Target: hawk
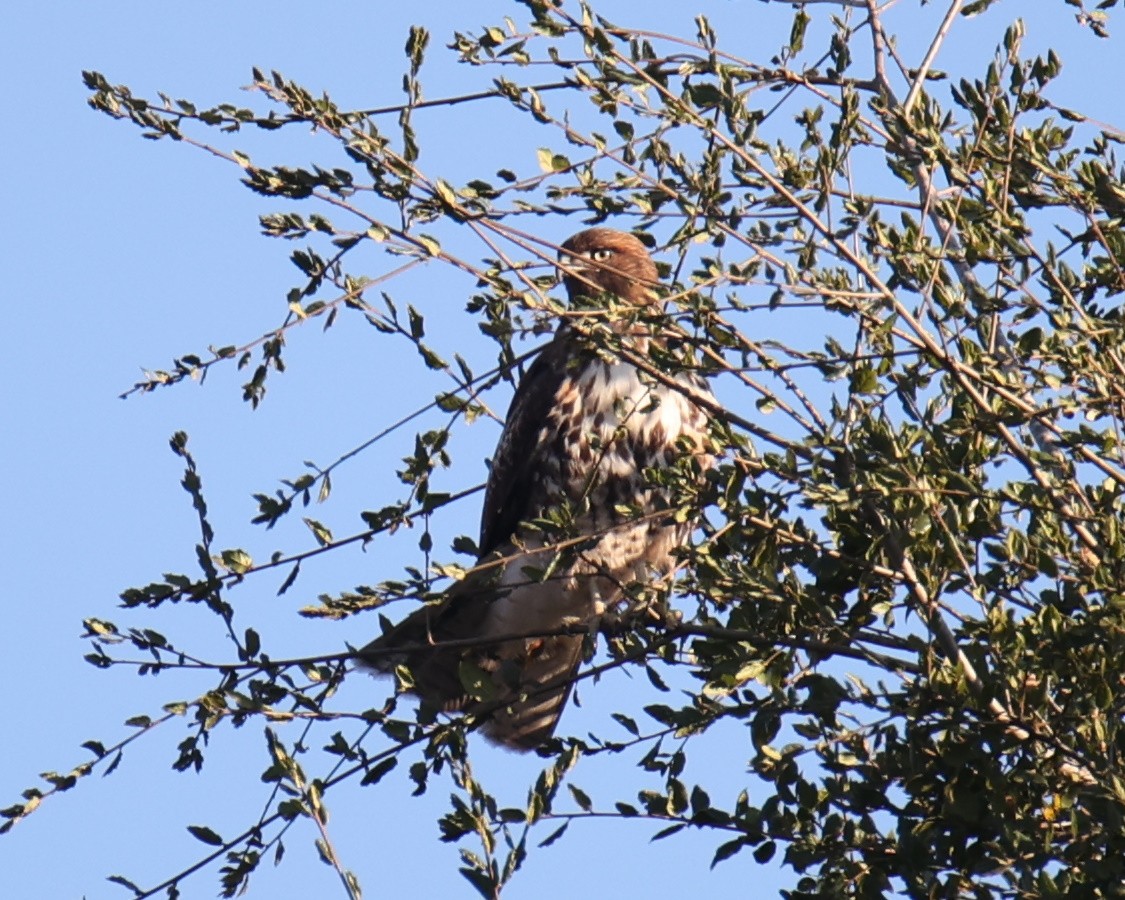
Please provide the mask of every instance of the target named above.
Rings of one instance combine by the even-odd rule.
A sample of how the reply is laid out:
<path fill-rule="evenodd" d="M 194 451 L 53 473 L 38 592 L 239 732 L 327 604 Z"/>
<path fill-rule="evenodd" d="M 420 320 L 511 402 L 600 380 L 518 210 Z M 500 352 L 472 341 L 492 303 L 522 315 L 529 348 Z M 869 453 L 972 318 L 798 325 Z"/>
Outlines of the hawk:
<path fill-rule="evenodd" d="M 410 690 L 438 709 L 486 711 L 485 732 L 491 739 L 515 749 L 529 750 L 551 738 L 583 655 L 583 634 L 557 634 L 567 624 L 589 624 L 626 600 L 626 586 L 671 572 L 674 549 L 686 540 L 694 524 L 660 514 L 670 503 L 669 491 L 644 473 L 695 457 L 697 478 L 709 464 L 706 412 L 688 397 L 711 399 L 704 381 L 687 372 L 672 377 L 673 386 L 652 378 L 608 349 L 595 349 L 573 324 L 564 323 L 521 379 L 510 406 L 487 481 L 480 533 L 478 566 L 437 601 L 418 610 L 357 652 L 360 663 L 383 673 L 405 664 L 412 682 Z M 592 301 L 610 294 L 625 312 L 659 304 L 657 270 L 644 245 L 631 233 L 593 227 L 563 242 L 559 268 L 572 305 L 589 309 Z M 634 359 L 645 356 L 657 338 L 633 316 L 620 315 L 608 324 Z"/>

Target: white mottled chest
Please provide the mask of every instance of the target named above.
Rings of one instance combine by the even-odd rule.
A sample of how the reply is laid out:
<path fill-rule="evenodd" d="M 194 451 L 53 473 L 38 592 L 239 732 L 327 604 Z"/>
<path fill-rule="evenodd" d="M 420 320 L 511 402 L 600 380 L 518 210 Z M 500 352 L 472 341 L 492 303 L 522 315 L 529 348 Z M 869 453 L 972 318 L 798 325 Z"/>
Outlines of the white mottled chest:
<path fill-rule="evenodd" d="M 636 368 L 628 364 L 599 361 L 587 366 L 575 381 L 580 407 L 577 424 L 580 445 L 588 442 L 590 451 L 573 475 L 600 480 L 610 477 L 625 477 L 637 475 L 640 469 L 666 462 L 666 453 L 689 428 L 698 428 L 698 412 L 678 390 L 643 378 Z"/>
<path fill-rule="evenodd" d="M 579 391 L 589 400 L 591 414 L 606 416 L 600 427 L 603 435 L 609 437 L 618 426 L 625 426 L 631 433 L 648 434 L 658 427 L 668 434 L 678 434 L 683 430 L 686 401 L 680 394 L 663 385 L 643 381 L 638 370 L 629 364 L 600 362 L 587 367 L 578 380 Z"/>
<path fill-rule="evenodd" d="M 611 604 L 620 600 L 622 585 L 646 578 L 649 571 L 667 569 L 672 548 L 683 540 L 689 527 L 622 510 L 663 506 L 667 499 L 642 476 L 643 469 L 670 465 L 682 454 L 676 443 L 685 435 L 690 436 L 702 461 L 707 459 L 703 446 L 705 422 L 703 412 L 675 388 L 646 379 L 633 365 L 595 360 L 562 382 L 537 442 L 538 480 L 534 508 L 537 515 L 565 501 L 573 512 L 572 532 L 559 536 L 567 550 L 544 549 L 544 533 L 534 530 L 521 533 L 521 552 L 504 567 L 500 583 L 506 591 L 491 607 L 486 628 L 492 634 L 524 633 L 551 623 L 585 620 L 598 604 Z M 691 391 L 706 394 L 706 386 L 688 374 L 676 379 Z M 542 582 L 524 570 L 528 567 L 552 573 Z M 584 535 L 593 539 L 576 548 L 572 539 Z"/>

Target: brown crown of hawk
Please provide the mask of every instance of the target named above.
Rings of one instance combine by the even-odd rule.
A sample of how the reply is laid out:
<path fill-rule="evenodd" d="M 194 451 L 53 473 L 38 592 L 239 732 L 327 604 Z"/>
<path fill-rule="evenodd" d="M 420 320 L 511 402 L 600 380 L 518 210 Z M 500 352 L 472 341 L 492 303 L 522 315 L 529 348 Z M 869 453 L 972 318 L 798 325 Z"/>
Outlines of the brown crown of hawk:
<path fill-rule="evenodd" d="M 711 397 L 703 381 L 685 372 L 674 377 L 686 391 L 654 381 L 627 362 L 594 350 L 565 323 L 521 379 L 512 401 L 487 482 L 479 540 L 480 565 L 435 603 L 421 608 L 357 652 L 362 665 L 384 672 L 405 664 L 413 681 L 410 690 L 443 711 L 470 709 L 487 715 L 484 732 L 496 741 L 516 749 L 532 749 L 552 736 L 583 656 L 583 634 L 549 635 L 568 624 L 586 624 L 623 601 L 626 586 L 672 571 L 674 549 L 687 539 L 693 524 L 658 515 L 672 498 L 643 475 L 645 468 L 672 466 L 689 449 L 704 469 L 709 463 L 706 414 L 686 396 Z M 559 267 L 571 301 L 608 294 L 635 305 L 658 304 L 656 268 L 643 244 L 633 235 L 604 227 L 580 232 L 562 244 Z M 634 324 L 620 338 L 634 352 L 645 353 L 653 337 Z M 553 512 L 569 524 L 553 531 L 541 520 Z M 499 641 L 497 637 L 534 635 Z"/>

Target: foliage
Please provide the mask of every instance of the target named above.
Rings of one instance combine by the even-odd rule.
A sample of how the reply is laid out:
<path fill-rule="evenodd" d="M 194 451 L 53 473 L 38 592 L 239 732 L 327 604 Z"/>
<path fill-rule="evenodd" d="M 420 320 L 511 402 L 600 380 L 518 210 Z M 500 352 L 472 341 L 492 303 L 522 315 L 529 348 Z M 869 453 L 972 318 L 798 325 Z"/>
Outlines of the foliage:
<path fill-rule="evenodd" d="M 454 37 L 448 48 L 492 86 L 456 97 L 424 100 L 420 75 L 430 35 L 415 27 L 407 40 L 406 102 L 394 109 L 349 111 L 276 73 L 253 72 L 261 109 L 144 98 L 87 72 L 93 108 L 140 126 L 145 137 L 189 143 L 237 166 L 247 187 L 279 204 L 261 223 L 266 235 L 302 243 L 291 259 L 302 274 L 281 324 L 252 342 L 179 358 L 133 387 L 147 393 L 231 364 L 247 372 L 244 399 L 262 404 L 294 328 L 360 316 L 377 342 L 404 341 L 449 384 L 418 413 L 443 418 L 418 432 L 396 502 L 362 513 L 346 538 L 311 517 L 309 550 L 264 561 L 214 545 L 201 479 L 183 434 L 172 438 L 200 524 L 199 568 L 123 592 L 126 610 L 196 602 L 213 612 L 238 660 L 212 665 L 154 630 L 88 619 L 92 665 L 211 672 L 215 683 L 202 696 L 130 722 L 134 732 L 111 748 L 91 740 L 93 758 L 4 810 L 7 828 L 91 771 L 115 767 L 124 747 L 169 720 L 187 723 L 175 768 L 200 768 L 211 731 L 253 720 L 266 722 L 270 808 L 237 837 L 191 826 L 220 870 L 223 897 L 237 894 L 293 821 L 308 819 L 347 896 L 360 890 L 328 837 L 325 795 L 376 783 L 402 763 L 419 791 L 448 772 L 456 789 L 440 835 L 462 846 L 462 874 L 486 897 L 498 896 L 534 848 L 562 839 L 571 820 L 612 816 L 653 822 L 661 839 L 688 827 L 713 832 L 716 864 L 748 849 L 760 864 L 776 858 L 793 873 L 790 896 L 1095 896 L 1116 894 L 1125 874 L 1124 690 L 1116 663 L 1125 653 L 1125 451 L 1122 446 L 1125 323 L 1112 299 L 1125 289 L 1125 188 L 1116 152 L 1123 134 L 1050 100 L 1059 57 L 1023 53 L 1024 25 L 1013 21 L 991 59 L 960 58 L 956 75 L 935 69 L 936 51 L 993 2 L 951 3 L 914 60 L 874 0 L 837 0 L 796 8 L 789 41 L 767 65 L 741 59 L 700 15 L 694 37 L 650 34 L 606 21 L 591 6 L 524 0 L 519 18 Z M 418 527 L 425 562 L 303 609 L 304 616 L 342 618 L 392 605 L 394 619 L 465 571 L 435 548 L 430 525 L 464 496 L 433 488 L 434 474 L 453 465 L 449 438 L 466 423 L 494 413 L 488 397 L 526 358 L 513 343 L 572 316 L 614 353 L 604 317 L 566 308 L 550 294 L 555 247 L 521 219 L 549 215 L 639 230 L 670 264 L 668 328 L 689 352 L 633 361 L 661 379 L 690 364 L 709 376 L 724 405 L 712 410 L 724 454 L 701 498 L 683 485 L 685 509 L 704 506 L 704 524 L 672 590 L 680 618 L 607 633 L 582 682 L 623 667 L 645 672 L 661 703 L 629 696 L 588 735 L 556 738 L 524 808 L 503 807 L 473 776 L 472 719 L 424 720 L 385 684 L 373 709 L 341 710 L 335 700 L 350 655 L 274 659 L 253 628 L 235 628 L 235 598 L 282 570 L 281 595 L 300 580 L 301 561 Z M 423 168 L 416 115 L 461 106 L 511 108 L 530 147 L 467 179 Z M 465 314 L 495 348 L 486 370 L 440 348 L 427 334 L 437 310 L 403 306 L 384 291 L 395 277 L 423 264 L 451 266 L 477 281 Z M 337 470 L 404 420 L 357 449 L 258 495 L 258 524 L 268 528 L 329 497 Z M 316 167 L 266 163 L 231 147 L 246 131 L 298 128 L 331 138 L 337 158 Z M 726 763 L 751 772 L 731 795 L 719 796 L 681 776 L 728 722 L 750 734 L 749 752 Z M 638 794 L 595 801 L 572 779 L 613 756 L 628 759 L 645 783 Z M 138 897 L 177 893 L 194 867 L 148 889 L 116 877 Z M 335 763 L 312 776 L 302 757 L 323 741 Z M 1070 4 L 1096 36 L 1105 36 L 1106 12 Z M 481 261 L 446 248 L 469 234 L 484 248 Z M 352 266 L 370 247 L 379 250 L 372 275 Z"/>

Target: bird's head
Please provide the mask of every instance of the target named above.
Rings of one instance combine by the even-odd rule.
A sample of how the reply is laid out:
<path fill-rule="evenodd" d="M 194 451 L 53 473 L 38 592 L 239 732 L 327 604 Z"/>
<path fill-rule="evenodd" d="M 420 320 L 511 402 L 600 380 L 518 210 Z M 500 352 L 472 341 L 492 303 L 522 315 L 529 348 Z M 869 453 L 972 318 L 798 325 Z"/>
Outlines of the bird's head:
<path fill-rule="evenodd" d="M 592 228 L 578 233 L 562 243 L 559 261 L 560 273 L 571 301 L 580 296 L 593 297 L 603 293 L 608 293 L 628 302 L 646 304 L 656 300 L 655 288 L 658 283 L 658 272 L 644 244 L 632 234 L 608 228 Z"/>

